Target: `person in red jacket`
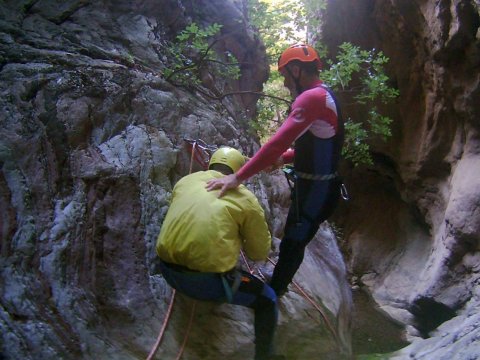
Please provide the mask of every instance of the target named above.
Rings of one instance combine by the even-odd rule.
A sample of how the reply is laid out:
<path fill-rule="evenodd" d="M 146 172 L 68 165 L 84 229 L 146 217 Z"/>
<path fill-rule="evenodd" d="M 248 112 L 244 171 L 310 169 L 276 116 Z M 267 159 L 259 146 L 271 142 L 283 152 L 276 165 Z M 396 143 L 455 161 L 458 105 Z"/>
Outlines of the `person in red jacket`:
<path fill-rule="evenodd" d="M 343 143 L 344 131 L 339 108 L 332 92 L 322 82 L 319 78 L 321 62 L 317 53 L 310 45 L 293 45 L 285 50 L 279 58 L 278 69 L 284 79 L 284 86 L 288 88 L 294 100 L 289 115 L 278 130 L 240 170 L 233 174 L 207 182 L 207 190 L 220 189 L 220 198 L 228 190 L 236 187 L 248 178 L 273 165 L 278 166 L 293 162 L 296 180 L 292 196 L 292 201 L 287 218 L 277 264 L 274 270 L 270 284 L 278 296 L 284 294 L 303 260 L 305 247 L 315 235 L 321 223 L 333 213 L 339 198 L 341 182 L 336 174 Z"/>

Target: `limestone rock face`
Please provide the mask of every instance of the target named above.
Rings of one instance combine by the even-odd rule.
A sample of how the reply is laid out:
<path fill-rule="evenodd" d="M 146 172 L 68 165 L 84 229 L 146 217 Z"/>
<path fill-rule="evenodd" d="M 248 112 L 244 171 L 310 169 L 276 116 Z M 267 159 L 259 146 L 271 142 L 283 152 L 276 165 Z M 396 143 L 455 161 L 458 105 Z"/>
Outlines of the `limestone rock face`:
<path fill-rule="evenodd" d="M 247 94 L 218 98 L 221 93 L 246 90 L 259 91 L 268 73 L 264 48 L 249 25 L 244 2 L 231 0 L 53 1 L 1 1 L 0 6 L 0 315 L 0 358 L 5 359 L 145 359 L 152 347 L 165 318 L 172 292 L 158 272 L 154 248 L 175 182 L 190 171 L 191 154 L 186 150 L 184 138 L 201 139 L 210 144 L 235 146 L 250 156 L 259 146 L 248 131 L 248 121 L 255 108 L 256 97 Z M 321 315 L 293 289 L 282 302 L 279 336 L 282 351 L 349 352 L 349 309 L 351 302 L 345 267 L 332 233 L 327 226 L 318 234 L 297 280 L 322 307 L 338 340 L 338 345 Z M 242 63 L 240 80 L 226 80 L 205 72 L 200 90 L 167 82 L 162 74 L 168 59 L 167 44 L 191 21 L 205 26 L 216 22 L 223 26 L 214 48 L 220 55 L 230 51 Z M 250 309 L 199 302 L 183 359 L 244 359 L 253 357 L 253 319 Z M 256 176 L 248 185 L 256 193 L 264 207 L 275 236 L 280 238 L 289 198 L 288 189 L 281 174 Z M 156 358 L 175 359 L 185 336 L 192 301 L 178 295 L 167 331 Z M 321 337 L 305 348 L 302 335 L 314 332 Z M 191 171 L 202 170 L 201 165 L 194 163 Z"/>
<path fill-rule="evenodd" d="M 480 18 L 478 1 L 378 1 L 371 0 L 362 2 L 329 1 L 322 37 L 331 48 L 347 40 L 368 49 L 382 50 L 390 59 L 388 74 L 401 93 L 391 113 L 395 120 L 393 138 L 387 145 L 375 145 L 376 166 L 350 171 L 348 178 L 352 201 L 337 218 L 345 227 L 350 269 L 370 290 L 377 302 L 396 319 L 409 325 L 409 336 L 432 337 L 426 341 L 418 339 L 409 347 L 399 353 L 398 358 L 435 359 L 463 359 L 480 357 L 479 339 L 480 325 L 476 316 L 480 305 L 478 294 L 479 281 L 480 239 L 480 152 L 479 123 L 480 109 Z M 435 330 L 443 321 L 454 318 Z"/>

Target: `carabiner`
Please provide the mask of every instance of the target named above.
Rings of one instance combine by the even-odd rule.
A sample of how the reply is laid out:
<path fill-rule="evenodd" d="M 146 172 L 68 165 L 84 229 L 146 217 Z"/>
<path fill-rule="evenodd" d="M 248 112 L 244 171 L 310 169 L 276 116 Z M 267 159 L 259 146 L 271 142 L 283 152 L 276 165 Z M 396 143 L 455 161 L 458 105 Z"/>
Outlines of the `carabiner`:
<path fill-rule="evenodd" d="M 341 191 L 341 195 L 344 200 L 347 201 L 350 199 L 347 189 L 344 183 L 341 183 L 340 189 Z"/>

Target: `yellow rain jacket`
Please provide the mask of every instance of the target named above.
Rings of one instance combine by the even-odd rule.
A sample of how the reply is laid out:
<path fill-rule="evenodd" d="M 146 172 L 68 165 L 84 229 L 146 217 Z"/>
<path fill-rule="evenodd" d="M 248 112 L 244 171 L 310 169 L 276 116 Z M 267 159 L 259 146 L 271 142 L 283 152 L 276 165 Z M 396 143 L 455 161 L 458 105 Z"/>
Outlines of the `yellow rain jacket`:
<path fill-rule="evenodd" d="M 218 198 L 219 190 L 208 192 L 205 187 L 208 180 L 224 176 L 219 172 L 210 170 L 197 172 L 184 177 L 174 187 L 170 207 L 162 225 L 156 246 L 157 253 L 163 261 L 181 265 L 193 270 L 204 272 L 215 272 L 219 273 L 229 271 L 235 267 L 242 247 L 250 260 L 263 260 L 267 257 L 271 243 L 271 238 L 263 211 L 255 195 L 242 185 L 235 189 L 229 190 L 222 198 Z"/>

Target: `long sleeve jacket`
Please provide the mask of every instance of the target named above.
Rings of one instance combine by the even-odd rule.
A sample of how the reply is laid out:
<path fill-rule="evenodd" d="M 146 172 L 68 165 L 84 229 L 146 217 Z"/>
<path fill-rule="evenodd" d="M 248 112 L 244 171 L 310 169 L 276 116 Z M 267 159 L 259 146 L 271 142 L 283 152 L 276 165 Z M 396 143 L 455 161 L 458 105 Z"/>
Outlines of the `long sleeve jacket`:
<path fill-rule="evenodd" d="M 230 191 L 222 197 L 218 199 L 218 191 L 208 192 L 205 188 L 207 181 L 214 178 L 223 177 L 221 173 L 211 170 L 193 173 L 183 178 L 175 185 L 170 206 L 162 225 L 157 242 L 156 249 L 159 256 L 163 261 L 180 265 L 202 272 L 215 272 L 219 273 L 228 271 L 235 267 L 241 248 L 251 260 L 263 260 L 267 257 L 271 244 L 271 238 L 262 208 L 254 194 L 242 185 L 236 189 Z"/>
<path fill-rule="evenodd" d="M 297 97 L 292 105 L 290 114 L 279 129 L 241 169 L 236 173 L 238 180 L 243 181 L 256 174 L 270 165 L 274 164 L 278 158 L 282 158 L 284 163 L 294 162 L 296 169 L 304 172 L 320 174 L 328 174 L 335 171 L 336 164 L 340 147 L 333 144 L 336 136 L 342 136 L 338 121 L 338 109 L 332 96 L 322 85 L 321 81 L 317 80 L 305 91 Z M 295 151 L 288 150 L 296 142 Z"/>

